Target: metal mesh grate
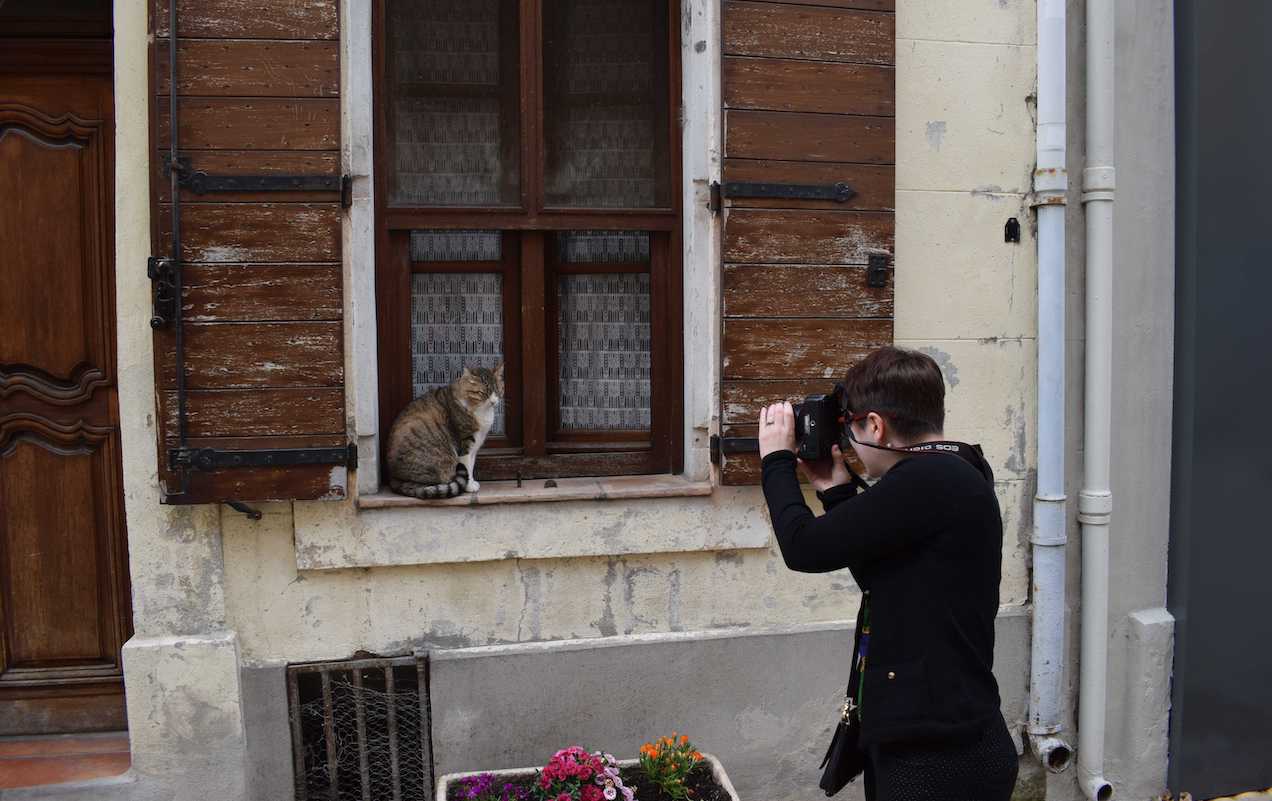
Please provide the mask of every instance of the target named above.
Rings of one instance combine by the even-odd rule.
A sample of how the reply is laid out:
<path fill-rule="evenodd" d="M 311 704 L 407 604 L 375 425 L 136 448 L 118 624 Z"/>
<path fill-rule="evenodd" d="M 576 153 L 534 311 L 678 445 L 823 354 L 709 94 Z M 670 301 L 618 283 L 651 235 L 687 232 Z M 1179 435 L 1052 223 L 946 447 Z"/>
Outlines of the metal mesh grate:
<path fill-rule="evenodd" d="M 292 730 L 296 801 L 428 801 L 434 796 L 426 663 L 423 659 L 407 657 L 394 659 L 376 659 L 292 666 L 288 670 L 289 708 Z"/>

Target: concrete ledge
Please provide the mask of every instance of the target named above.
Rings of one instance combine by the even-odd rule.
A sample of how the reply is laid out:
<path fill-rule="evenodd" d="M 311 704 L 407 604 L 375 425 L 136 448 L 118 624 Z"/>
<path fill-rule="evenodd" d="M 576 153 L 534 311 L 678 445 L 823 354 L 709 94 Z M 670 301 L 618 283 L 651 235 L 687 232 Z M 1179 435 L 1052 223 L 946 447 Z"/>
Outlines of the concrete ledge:
<path fill-rule="evenodd" d="M 434 763 L 437 774 L 543 764 L 556 749 L 572 744 L 605 749 L 622 758 L 634 756 L 643 742 L 675 730 L 690 735 L 696 746 L 719 757 L 742 798 L 772 801 L 803 801 L 817 794 L 818 768 L 842 702 L 852 643 L 852 623 L 840 621 L 769 629 L 704 631 L 508 645 L 436 651 L 430 655 Z M 1025 607 L 1003 608 L 998 619 L 995 671 L 1003 694 L 1003 711 L 1010 728 L 1019 730 L 1026 699 L 1028 664 L 1028 615 Z M 859 781 L 844 791 L 847 799 L 860 798 Z"/>
<path fill-rule="evenodd" d="M 516 481 L 496 481 L 482 482 L 480 491 L 445 499 L 427 500 L 404 496 L 382 488 L 379 492 L 358 496 L 357 503 L 361 509 L 384 508 L 475 506 L 502 504 L 554 502 L 577 500 L 611 500 L 649 498 L 706 496 L 711 494 L 713 487 L 710 481 L 693 481 L 682 476 L 653 475 L 649 476 L 625 476 L 606 478 L 573 478 L 552 480 L 550 486 L 542 479 L 524 481 L 520 487 Z"/>
<path fill-rule="evenodd" d="M 577 500 L 558 503 L 416 508 L 358 508 L 354 503 L 298 502 L 294 504 L 296 563 L 299 571 L 487 561 L 768 548 L 772 536 L 760 491 L 754 487 L 721 487 L 704 496 L 644 497 L 625 500 Z"/>

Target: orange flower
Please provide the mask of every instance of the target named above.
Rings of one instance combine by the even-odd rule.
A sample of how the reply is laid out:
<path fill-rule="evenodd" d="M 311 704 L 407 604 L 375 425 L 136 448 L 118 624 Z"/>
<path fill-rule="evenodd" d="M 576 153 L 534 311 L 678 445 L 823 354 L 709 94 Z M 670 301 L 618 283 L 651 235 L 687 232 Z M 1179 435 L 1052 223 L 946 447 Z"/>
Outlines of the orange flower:
<path fill-rule="evenodd" d="M 691 756 L 695 761 L 699 761 L 703 759 L 702 754 L 698 751 L 693 751 Z"/>
<path fill-rule="evenodd" d="M 680 746 L 684 746 L 688 744 L 688 740 L 687 736 L 683 735 L 680 738 Z"/>

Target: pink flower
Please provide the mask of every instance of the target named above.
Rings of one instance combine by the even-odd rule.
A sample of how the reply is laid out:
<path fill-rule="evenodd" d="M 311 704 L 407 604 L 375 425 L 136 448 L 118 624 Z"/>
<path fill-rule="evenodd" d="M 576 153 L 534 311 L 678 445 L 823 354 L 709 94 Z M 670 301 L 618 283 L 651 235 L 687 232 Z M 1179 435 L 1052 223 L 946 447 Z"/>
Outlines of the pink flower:
<path fill-rule="evenodd" d="M 602 791 L 597 787 L 593 785 L 587 785 L 582 788 L 581 795 L 581 801 L 602 801 L 603 797 Z"/>
<path fill-rule="evenodd" d="M 572 801 L 569 794 L 563 792 L 558 795 L 555 801 Z"/>
<path fill-rule="evenodd" d="M 545 768 L 544 773 L 540 777 L 539 783 L 541 787 L 545 790 L 549 787 L 552 781 L 549 777 Z"/>

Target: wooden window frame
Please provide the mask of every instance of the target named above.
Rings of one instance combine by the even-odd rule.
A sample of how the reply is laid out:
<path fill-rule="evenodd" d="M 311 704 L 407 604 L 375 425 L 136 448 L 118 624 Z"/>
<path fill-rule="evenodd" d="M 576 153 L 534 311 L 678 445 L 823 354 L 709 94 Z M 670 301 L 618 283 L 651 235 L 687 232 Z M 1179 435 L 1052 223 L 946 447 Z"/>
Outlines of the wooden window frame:
<path fill-rule="evenodd" d="M 410 325 L 411 277 L 420 272 L 497 272 L 503 275 L 503 297 L 506 435 L 488 440 L 479 455 L 476 474 L 482 480 L 681 473 L 683 469 L 683 325 L 681 251 L 681 81 L 680 0 L 665 0 L 667 52 L 664 68 L 668 103 L 660 121 L 669 165 L 666 207 L 643 209 L 560 208 L 543 204 L 545 159 L 542 34 L 543 0 L 518 0 L 519 61 L 520 207 L 401 207 L 387 203 L 392 149 L 385 30 L 387 0 L 376 0 L 373 23 L 376 292 L 379 388 L 380 452 L 382 465 L 391 424 L 412 397 Z M 650 276 L 651 355 L 651 425 L 648 432 L 561 431 L 559 424 L 557 291 L 559 275 L 583 272 L 648 272 Z M 650 256 L 647 264 L 560 264 L 553 255 L 552 234 L 574 230 L 642 231 L 649 234 Z M 503 254 L 499 262 L 411 262 L 411 230 L 500 230 Z"/>

